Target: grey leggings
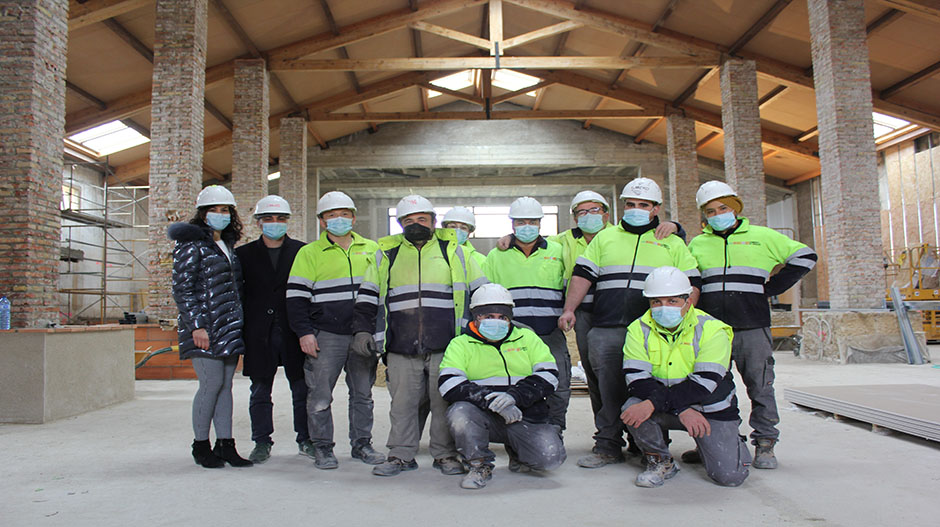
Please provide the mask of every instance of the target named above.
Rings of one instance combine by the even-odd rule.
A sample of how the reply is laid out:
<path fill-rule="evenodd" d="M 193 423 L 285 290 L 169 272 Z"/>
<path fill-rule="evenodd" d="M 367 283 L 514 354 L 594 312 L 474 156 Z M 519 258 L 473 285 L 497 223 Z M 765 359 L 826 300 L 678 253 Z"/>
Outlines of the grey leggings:
<path fill-rule="evenodd" d="M 195 440 L 209 440 L 210 424 L 214 422 L 217 439 L 232 439 L 232 416 L 233 412 L 232 383 L 238 359 L 237 357 L 213 358 L 196 357 L 191 360 L 199 381 L 199 387 L 194 398 L 192 412 L 192 420 Z"/>

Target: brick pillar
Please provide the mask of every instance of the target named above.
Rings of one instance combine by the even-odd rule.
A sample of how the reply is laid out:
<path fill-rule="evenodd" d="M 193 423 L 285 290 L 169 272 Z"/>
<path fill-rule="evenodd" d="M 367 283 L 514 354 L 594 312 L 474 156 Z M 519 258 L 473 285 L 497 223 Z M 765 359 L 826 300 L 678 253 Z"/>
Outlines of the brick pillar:
<path fill-rule="evenodd" d="M 306 120 L 301 117 L 290 117 L 281 119 L 280 128 L 280 154 L 279 158 L 280 172 L 279 189 L 280 195 L 288 201 L 291 207 L 292 215 L 289 225 L 289 235 L 300 240 L 309 241 L 307 234 L 307 223 L 308 219 L 307 208 L 307 137 Z"/>
<path fill-rule="evenodd" d="M 202 166 L 204 131 L 204 100 L 207 24 L 207 0 L 156 0 L 156 11 L 151 115 L 152 113 L 150 156 L 149 236 L 151 253 L 149 267 L 150 273 L 148 313 L 161 319 L 175 319 L 178 312 L 171 294 L 172 260 L 173 242 L 167 238 L 167 228 L 172 222 L 189 220 L 195 212 L 195 198 L 202 185 Z"/>
<path fill-rule="evenodd" d="M 238 210 L 244 225 L 242 243 L 253 241 L 261 234 L 252 217 L 255 204 L 261 198 L 268 194 L 267 176 L 268 172 L 269 138 L 269 99 L 268 76 L 264 59 L 235 60 L 234 87 L 233 141 L 232 146 L 233 166 L 231 188 L 238 205 Z"/>
<path fill-rule="evenodd" d="M 808 4 L 819 133 L 822 195 L 829 282 L 829 299 L 833 308 L 876 308 L 882 306 L 884 296 L 879 198 L 872 117 L 872 100 L 868 52 L 865 29 L 864 4 L 863 0 L 809 0 Z"/>
<path fill-rule="evenodd" d="M 59 204 L 62 196 L 63 161 L 62 144 L 65 116 L 65 85 L 68 3 L 63 0 L 20 0 L 4 2 L 0 8 L 0 93 L 4 94 L 0 108 L 0 129 L 3 133 L 0 143 L 0 209 L 5 216 L 0 225 L 0 293 L 12 301 L 11 327 L 39 326 L 45 321 L 58 322 L 57 295 L 60 230 Z"/>
<path fill-rule="evenodd" d="M 726 180 L 736 191 L 744 204 L 744 214 L 753 224 L 766 225 L 766 195 L 761 140 L 761 131 L 755 62 L 750 60 L 729 59 L 722 64 L 720 70 L 720 81 L 725 152 L 724 161 Z"/>
<path fill-rule="evenodd" d="M 669 197 L 671 219 L 680 222 L 686 230 L 688 240 L 701 233 L 701 215 L 696 205 L 695 197 L 699 182 L 697 160 L 695 126 L 693 120 L 680 115 L 668 115 L 667 120 L 667 142 Z"/>

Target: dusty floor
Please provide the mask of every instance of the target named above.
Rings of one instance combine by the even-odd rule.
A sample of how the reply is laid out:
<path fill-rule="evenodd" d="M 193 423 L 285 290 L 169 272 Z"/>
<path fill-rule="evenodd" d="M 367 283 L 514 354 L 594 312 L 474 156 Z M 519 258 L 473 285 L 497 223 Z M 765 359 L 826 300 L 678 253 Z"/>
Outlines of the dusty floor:
<path fill-rule="evenodd" d="M 940 367 L 897 365 L 831 365 L 802 361 L 787 352 L 777 353 L 777 391 L 782 417 L 782 440 L 777 449 L 781 467 L 774 471 L 754 471 L 742 487 L 731 489 L 712 485 L 700 467 L 687 466 L 661 489 L 639 489 L 632 482 L 639 469 L 635 462 L 592 470 L 576 467 L 575 460 L 590 451 L 592 427 L 587 397 L 572 398 L 566 442 L 569 459 L 559 470 L 547 475 L 510 474 L 501 448 L 493 481 L 482 491 L 458 489 L 459 476 L 443 476 L 432 468 L 425 441 L 418 459 L 421 469 L 388 479 L 371 476 L 369 467 L 349 457 L 345 424 L 345 396 L 338 386 L 335 405 L 338 470 L 317 471 L 309 458 L 297 455 L 289 418 L 289 394 L 282 376 L 276 383 L 276 427 L 274 456 L 267 464 L 245 469 L 206 470 L 195 465 L 190 456 L 190 403 L 197 384 L 185 381 L 138 381 L 136 401 L 44 425 L 0 425 L 0 451 L 7 452 L 0 482 L 0 525 L 196 525 L 261 525 L 279 522 L 306 522 L 317 525 L 492 525 L 499 524 L 534 525 L 690 524 L 701 525 L 856 525 L 936 522 L 935 494 L 940 485 L 940 444 L 896 434 L 875 432 L 862 423 L 841 421 L 793 406 L 782 399 L 782 387 L 810 385 L 919 383 L 940 386 Z M 252 448 L 247 411 L 248 380 L 238 376 L 235 387 L 235 435 L 243 456 Z M 384 388 L 376 388 L 375 445 L 381 449 L 387 434 L 388 395 Z M 673 453 L 677 455 L 693 444 L 688 435 L 673 431 Z M 934 360 L 940 362 L 940 348 L 933 347 Z"/>

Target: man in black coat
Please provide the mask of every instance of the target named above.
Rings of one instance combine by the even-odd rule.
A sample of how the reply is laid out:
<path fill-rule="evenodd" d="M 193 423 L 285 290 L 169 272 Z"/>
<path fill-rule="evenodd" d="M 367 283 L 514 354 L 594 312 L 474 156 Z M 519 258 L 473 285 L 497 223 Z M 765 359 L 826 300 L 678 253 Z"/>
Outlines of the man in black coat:
<path fill-rule="evenodd" d="M 254 447 L 248 459 L 261 464 L 269 458 L 273 442 L 271 436 L 274 430 L 271 393 L 278 366 L 283 366 L 292 394 L 294 428 L 300 453 L 304 453 L 304 445 L 310 442 L 307 421 L 306 405 L 307 389 L 304 378 L 304 355 L 301 350 L 298 338 L 289 326 L 286 308 L 286 285 L 295 256 L 304 243 L 286 235 L 290 209 L 288 202 L 279 196 L 270 195 L 258 200 L 253 216 L 262 230 L 262 237 L 237 248 L 236 252 L 242 264 L 244 279 L 244 338 L 246 349 L 244 357 L 243 375 L 251 378 L 249 410 Z"/>

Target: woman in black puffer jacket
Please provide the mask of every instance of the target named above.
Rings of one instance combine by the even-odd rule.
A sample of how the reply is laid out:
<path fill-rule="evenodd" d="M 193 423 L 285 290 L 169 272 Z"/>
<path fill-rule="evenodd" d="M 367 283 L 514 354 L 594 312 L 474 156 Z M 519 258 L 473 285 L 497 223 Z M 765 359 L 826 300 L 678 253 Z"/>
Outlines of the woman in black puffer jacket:
<path fill-rule="evenodd" d="M 188 223 L 174 223 L 168 230 L 169 237 L 175 241 L 173 276 L 173 295 L 179 309 L 178 336 L 181 359 L 191 359 L 199 381 L 199 388 L 194 398 L 192 416 L 194 433 L 193 456 L 196 463 L 208 468 L 222 467 L 226 461 L 235 466 L 249 466 L 253 464 L 238 455 L 232 433 L 232 382 L 239 355 L 244 352 L 241 266 L 234 251 L 234 244 L 240 239 L 242 226 L 238 218 L 233 195 L 224 187 L 213 185 L 202 190 L 197 197 L 197 213 Z M 209 432 L 212 422 L 215 426 L 217 440 L 214 449 L 210 448 Z"/>

